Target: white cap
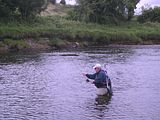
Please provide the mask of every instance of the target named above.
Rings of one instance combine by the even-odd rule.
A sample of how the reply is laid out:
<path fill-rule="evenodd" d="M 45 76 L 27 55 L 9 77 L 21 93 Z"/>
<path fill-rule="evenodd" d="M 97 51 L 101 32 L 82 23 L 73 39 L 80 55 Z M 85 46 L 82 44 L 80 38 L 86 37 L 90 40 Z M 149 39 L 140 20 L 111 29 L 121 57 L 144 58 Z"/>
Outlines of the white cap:
<path fill-rule="evenodd" d="M 95 64 L 95 67 L 94 65 L 93 69 L 97 68 L 101 68 L 101 65 L 99 64 Z"/>

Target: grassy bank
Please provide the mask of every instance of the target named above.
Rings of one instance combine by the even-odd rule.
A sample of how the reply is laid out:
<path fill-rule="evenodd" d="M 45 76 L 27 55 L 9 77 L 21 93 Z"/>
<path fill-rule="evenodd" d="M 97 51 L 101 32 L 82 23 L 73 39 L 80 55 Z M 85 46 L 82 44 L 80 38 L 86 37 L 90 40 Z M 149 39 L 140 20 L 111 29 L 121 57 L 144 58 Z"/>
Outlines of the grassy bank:
<path fill-rule="evenodd" d="M 53 43 L 54 39 L 58 39 L 67 41 L 72 42 L 86 43 L 90 45 L 98 45 L 119 44 L 159 44 L 160 42 L 160 24 L 158 23 L 151 23 L 141 24 L 133 22 L 122 24 L 118 26 L 110 25 L 102 25 L 89 23 L 85 23 L 67 20 L 61 17 L 56 16 L 52 17 L 41 17 L 34 22 L 30 23 L 22 22 L 24 21 L 18 22 L 14 21 L 14 22 L 5 23 L 0 23 L 0 37 L 1 43 L 6 39 L 19 40 L 23 40 L 30 39 L 39 40 L 39 38 L 43 38 L 51 40 L 51 43 Z"/>

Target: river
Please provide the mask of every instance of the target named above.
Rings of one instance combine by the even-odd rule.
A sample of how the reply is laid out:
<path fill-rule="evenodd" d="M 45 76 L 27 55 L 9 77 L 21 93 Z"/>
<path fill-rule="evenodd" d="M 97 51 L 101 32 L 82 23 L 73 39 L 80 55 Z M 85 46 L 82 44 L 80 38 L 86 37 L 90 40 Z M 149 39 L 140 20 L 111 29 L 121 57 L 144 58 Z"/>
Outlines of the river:
<path fill-rule="evenodd" d="M 0 55 L 0 120 L 159 120 L 160 116 L 160 46 L 156 45 L 152 46 L 119 46 L 97 47 L 87 48 L 82 50 L 58 51 L 53 51 L 42 53 L 12 53 Z M 113 85 L 113 96 L 110 98 L 97 99 L 96 92 L 96 88 L 91 84 L 85 82 L 86 78 L 82 76 L 82 72 L 90 73 L 94 73 L 92 66 L 96 63 L 102 64 L 103 68 L 107 70 Z"/>

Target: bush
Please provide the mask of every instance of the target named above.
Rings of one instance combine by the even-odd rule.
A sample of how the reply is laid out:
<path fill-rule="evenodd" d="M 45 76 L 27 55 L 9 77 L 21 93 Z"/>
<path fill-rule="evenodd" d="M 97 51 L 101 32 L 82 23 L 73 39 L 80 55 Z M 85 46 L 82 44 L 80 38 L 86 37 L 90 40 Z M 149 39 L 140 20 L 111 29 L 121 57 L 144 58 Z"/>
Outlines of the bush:
<path fill-rule="evenodd" d="M 12 49 L 16 50 L 14 49 L 18 50 L 22 49 L 27 48 L 28 45 L 27 44 L 24 40 L 14 40 L 10 39 L 6 39 L 2 42 L 10 48 L 8 49 Z"/>
<path fill-rule="evenodd" d="M 16 19 L 18 14 L 22 19 L 27 19 L 31 17 L 34 17 L 41 12 L 44 8 L 45 4 L 47 4 L 48 0 L 0 0 L 0 17 L 4 17 L 11 18 L 11 17 L 16 16 Z"/>
<path fill-rule="evenodd" d="M 144 10 L 142 13 L 142 15 L 138 16 L 138 20 L 137 18 L 138 22 L 142 23 L 149 22 L 159 22 L 160 24 L 160 7 L 154 7 L 156 8 L 151 8 L 147 10 Z"/>
<path fill-rule="evenodd" d="M 109 23 L 114 24 L 118 24 L 122 21 L 126 20 L 130 21 L 134 14 L 134 10 L 136 6 L 136 4 L 140 1 L 138 0 L 118 0 L 77 0 L 78 4 L 75 8 L 74 12 L 70 13 L 71 16 L 73 16 L 73 21 L 74 19 L 76 20 L 88 22 L 104 24 L 108 24 Z"/>
<path fill-rule="evenodd" d="M 54 38 L 52 39 L 51 39 L 49 44 L 51 47 L 62 48 L 66 47 L 67 43 L 67 42 L 68 41 L 57 38 Z"/>

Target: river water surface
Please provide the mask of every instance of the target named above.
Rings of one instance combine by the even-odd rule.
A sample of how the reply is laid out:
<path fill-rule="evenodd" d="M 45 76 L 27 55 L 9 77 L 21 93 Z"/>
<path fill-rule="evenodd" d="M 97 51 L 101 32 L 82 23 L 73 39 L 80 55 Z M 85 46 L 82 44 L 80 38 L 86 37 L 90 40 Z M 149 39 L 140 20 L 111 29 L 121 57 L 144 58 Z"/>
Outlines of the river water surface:
<path fill-rule="evenodd" d="M 0 55 L 0 120 L 159 120 L 160 118 L 160 46 L 111 46 L 107 47 L 97 47 L 74 51 L 61 51 L 41 53 L 13 53 L 4 55 Z M 107 69 L 113 84 L 113 96 L 110 98 L 97 99 L 96 93 L 96 89 L 91 83 L 86 83 L 86 78 L 82 77 L 82 72 L 90 73 L 94 73 L 92 66 L 96 63 L 102 64 L 104 69 Z"/>

